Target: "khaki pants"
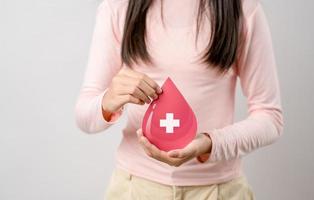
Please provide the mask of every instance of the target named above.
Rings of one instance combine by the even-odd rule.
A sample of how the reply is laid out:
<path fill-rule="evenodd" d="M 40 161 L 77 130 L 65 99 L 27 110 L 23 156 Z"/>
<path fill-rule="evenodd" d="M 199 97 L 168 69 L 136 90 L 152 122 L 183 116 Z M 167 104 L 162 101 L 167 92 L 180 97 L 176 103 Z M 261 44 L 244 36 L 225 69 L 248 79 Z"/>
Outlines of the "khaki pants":
<path fill-rule="evenodd" d="M 123 170 L 119 169 L 115 169 L 108 187 L 106 191 L 106 196 L 105 200 L 254 200 L 254 196 L 252 191 L 245 177 L 243 176 L 224 183 L 201 186 L 176 186 L 166 185 L 144 179 L 133 175 Z"/>

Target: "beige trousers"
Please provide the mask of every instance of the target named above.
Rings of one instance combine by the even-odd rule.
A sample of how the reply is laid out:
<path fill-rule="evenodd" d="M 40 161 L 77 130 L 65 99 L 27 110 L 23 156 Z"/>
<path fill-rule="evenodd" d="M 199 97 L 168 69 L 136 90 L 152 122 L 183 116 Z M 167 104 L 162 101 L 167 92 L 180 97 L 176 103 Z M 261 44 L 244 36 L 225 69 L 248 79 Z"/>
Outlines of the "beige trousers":
<path fill-rule="evenodd" d="M 108 187 L 105 196 L 105 200 L 254 200 L 254 195 L 252 190 L 247 181 L 245 176 L 240 177 L 224 183 L 201 186 L 176 186 L 166 185 L 155 182 L 135 176 L 123 170 L 119 169 L 115 169 L 114 173 L 113 173 Z"/>

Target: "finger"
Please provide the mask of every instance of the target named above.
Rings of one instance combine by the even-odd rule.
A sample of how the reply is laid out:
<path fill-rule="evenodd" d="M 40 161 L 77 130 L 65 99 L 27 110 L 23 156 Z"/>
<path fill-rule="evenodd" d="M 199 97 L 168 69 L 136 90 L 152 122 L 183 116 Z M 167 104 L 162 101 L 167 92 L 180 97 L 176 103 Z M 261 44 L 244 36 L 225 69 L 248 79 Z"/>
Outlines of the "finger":
<path fill-rule="evenodd" d="M 150 146 L 153 145 L 147 140 L 145 136 L 141 136 L 140 139 L 143 146 L 143 148 L 147 154 L 148 155 L 151 157 L 153 157 L 155 159 L 160 160 L 159 153 L 160 152 L 154 151 L 153 152 Z"/>
<path fill-rule="evenodd" d="M 123 103 L 132 103 L 140 105 L 144 105 L 146 103 L 140 99 L 137 98 L 131 95 L 127 94 L 128 95 L 121 95 L 120 98 L 122 99 Z"/>
<path fill-rule="evenodd" d="M 141 140 L 143 141 L 144 149 L 148 149 L 146 150 L 152 155 L 150 156 L 157 160 L 165 163 L 169 165 L 174 166 L 176 162 L 170 158 L 168 157 L 166 152 L 161 150 L 157 148 L 154 144 L 150 143 L 146 137 L 142 136 L 142 138 Z"/>
<path fill-rule="evenodd" d="M 170 157 L 169 155 L 169 160 L 172 162 L 172 166 L 177 166 L 175 167 L 181 166 L 181 165 L 189 160 L 190 160 L 195 157 L 193 155 L 185 154 L 187 155 L 183 155 L 182 157 Z M 170 153 L 170 152 L 171 151 L 167 152 Z"/>
<path fill-rule="evenodd" d="M 183 159 L 177 160 L 174 165 L 175 167 L 179 167 L 180 166 L 189 160 L 190 160 L 194 157 L 186 157 Z"/>
<path fill-rule="evenodd" d="M 150 87 L 154 88 L 155 91 L 159 94 L 163 93 L 162 92 L 162 89 L 161 88 L 156 82 L 146 75 L 144 73 L 144 77 L 143 77 L 145 81 L 149 86 L 150 84 Z"/>
<path fill-rule="evenodd" d="M 128 86 L 122 86 L 125 87 L 125 92 L 123 93 L 129 94 L 147 103 L 150 103 L 151 101 L 147 95 L 140 89 L 136 86 L 130 85 L 126 85 Z"/>
<path fill-rule="evenodd" d="M 156 146 L 149 142 L 149 140 L 144 136 L 142 136 L 141 139 L 142 140 L 145 147 L 152 155 L 155 159 L 162 161 L 166 160 L 164 159 L 164 155 L 161 150 L 156 147 Z"/>
<path fill-rule="evenodd" d="M 157 160 L 161 161 L 168 164 L 168 165 L 173 166 L 178 165 L 176 164 L 182 160 L 178 158 L 173 158 L 168 156 L 167 152 L 164 151 L 157 148 L 155 145 L 151 144 L 151 152 L 158 152 L 158 153 L 157 157 L 155 154 Z"/>
<path fill-rule="evenodd" d="M 133 78 L 132 83 L 133 87 L 134 85 L 138 88 L 148 97 L 146 98 L 150 97 L 152 99 L 157 99 L 158 97 L 158 96 L 155 90 L 151 86 L 147 84 L 148 83 L 144 81 L 146 80 Z"/>
<path fill-rule="evenodd" d="M 155 90 L 147 84 L 144 80 L 129 76 L 123 76 L 123 78 L 121 80 L 121 84 L 128 87 L 128 91 L 126 91 L 134 95 L 134 92 L 139 93 L 140 90 L 141 96 L 141 97 L 145 102 L 150 103 L 150 101 L 149 97 L 152 99 L 157 99 L 158 97 L 158 96 Z M 134 88 L 138 88 L 137 90 Z"/>
<path fill-rule="evenodd" d="M 196 141 L 192 141 L 192 142 L 187 145 L 187 146 L 182 149 L 177 149 L 169 151 L 168 154 L 169 157 L 182 158 L 183 158 L 195 155 L 196 151 L 196 145 L 198 145 L 194 142 Z"/>
<path fill-rule="evenodd" d="M 136 131 L 140 142 L 143 147 L 143 148 L 147 154 L 155 159 L 168 164 L 172 166 L 174 166 L 181 162 L 182 159 L 177 159 L 171 158 L 166 154 L 168 153 L 159 149 L 146 138 L 142 133 L 142 129 L 139 129 Z"/>
<path fill-rule="evenodd" d="M 168 156 L 175 158 L 179 157 L 179 150 L 172 150 L 168 152 Z"/>
<path fill-rule="evenodd" d="M 188 156 L 189 156 L 189 152 L 185 149 L 178 149 L 176 150 L 172 150 L 168 152 L 168 156 L 170 157 L 177 158 L 184 158 Z"/>
<path fill-rule="evenodd" d="M 114 77 L 114 81 L 118 83 L 115 85 L 119 85 L 118 86 L 116 90 L 117 94 L 122 95 L 130 94 L 137 98 L 138 98 L 147 103 L 151 103 L 150 102 L 149 96 L 144 93 L 137 85 L 137 80 L 132 77 L 130 77 L 125 75 L 122 75 Z M 154 91 L 153 89 L 150 90 Z"/>
<path fill-rule="evenodd" d="M 158 148 L 153 144 L 149 142 L 147 138 L 143 136 L 143 140 L 145 144 L 146 148 L 150 149 L 149 150 L 153 155 L 153 157 L 163 162 L 165 162 L 172 165 L 181 160 L 178 158 L 172 158 L 168 156 L 167 152 L 163 151 Z"/>
<path fill-rule="evenodd" d="M 146 74 L 139 72 L 138 72 L 134 70 L 128 70 L 127 73 L 127 75 L 131 76 L 137 79 L 142 79 L 152 88 L 153 88 L 156 93 L 161 94 L 162 92 L 162 90 L 157 83 L 148 76 Z"/>
<path fill-rule="evenodd" d="M 156 99 L 158 98 L 158 94 L 157 93 L 147 82 L 143 81 L 141 81 L 139 85 L 140 89 L 144 91 L 146 95 L 147 95 L 152 99 Z"/>
<path fill-rule="evenodd" d="M 140 144 L 143 148 L 143 149 L 148 156 L 152 157 L 152 153 L 148 150 L 150 149 L 147 149 L 142 138 L 143 138 L 142 132 L 141 129 L 139 129 L 136 131 L 138 138 L 138 140 Z"/>
<path fill-rule="evenodd" d="M 145 152 L 149 157 L 153 157 L 152 153 L 145 147 L 143 147 L 143 149 Z"/>

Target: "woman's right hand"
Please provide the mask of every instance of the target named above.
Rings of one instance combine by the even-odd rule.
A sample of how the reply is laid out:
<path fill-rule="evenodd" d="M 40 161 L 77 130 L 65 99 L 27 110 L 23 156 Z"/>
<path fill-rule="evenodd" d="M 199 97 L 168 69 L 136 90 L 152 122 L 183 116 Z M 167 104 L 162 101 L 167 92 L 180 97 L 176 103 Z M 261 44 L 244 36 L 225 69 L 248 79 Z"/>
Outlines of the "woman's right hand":
<path fill-rule="evenodd" d="M 102 107 L 104 111 L 112 113 L 117 111 L 121 108 L 127 103 L 132 103 L 142 105 L 146 103 L 148 104 L 152 101 L 150 100 L 158 98 L 158 94 L 162 93 L 161 89 L 157 83 L 145 74 L 138 72 L 127 67 L 123 66 L 121 70 L 114 76 L 110 85 L 102 100 Z"/>

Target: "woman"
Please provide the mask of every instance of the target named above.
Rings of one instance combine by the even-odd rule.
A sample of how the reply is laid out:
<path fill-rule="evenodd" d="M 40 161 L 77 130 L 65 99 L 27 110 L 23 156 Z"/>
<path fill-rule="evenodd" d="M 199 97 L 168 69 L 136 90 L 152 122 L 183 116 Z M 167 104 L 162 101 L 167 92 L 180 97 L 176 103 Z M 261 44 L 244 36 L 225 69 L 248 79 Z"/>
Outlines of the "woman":
<path fill-rule="evenodd" d="M 128 121 L 123 131 L 123 137 L 116 155 L 116 169 L 113 174 L 106 195 L 106 200 L 132 199 L 198 199 L 236 199 L 243 200 L 255 198 L 241 167 L 241 158 L 254 150 L 273 143 L 283 133 L 283 119 L 279 86 L 270 31 L 262 5 L 256 0 L 104 0 L 98 8 L 95 28 L 87 67 L 83 83 L 76 106 L 76 120 L 80 129 L 88 133 L 95 133 L 103 131 L 119 121 L 127 106 Z M 195 113 L 198 122 L 197 135 L 193 141 L 184 148 L 167 152 L 159 150 L 142 135 L 141 123 L 148 104 L 162 94 L 161 85 L 168 76 L 172 79 Z M 247 99 L 248 113 L 247 118 L 233 123 L 236 79 L 239 78 L 242 91 Z"/>

